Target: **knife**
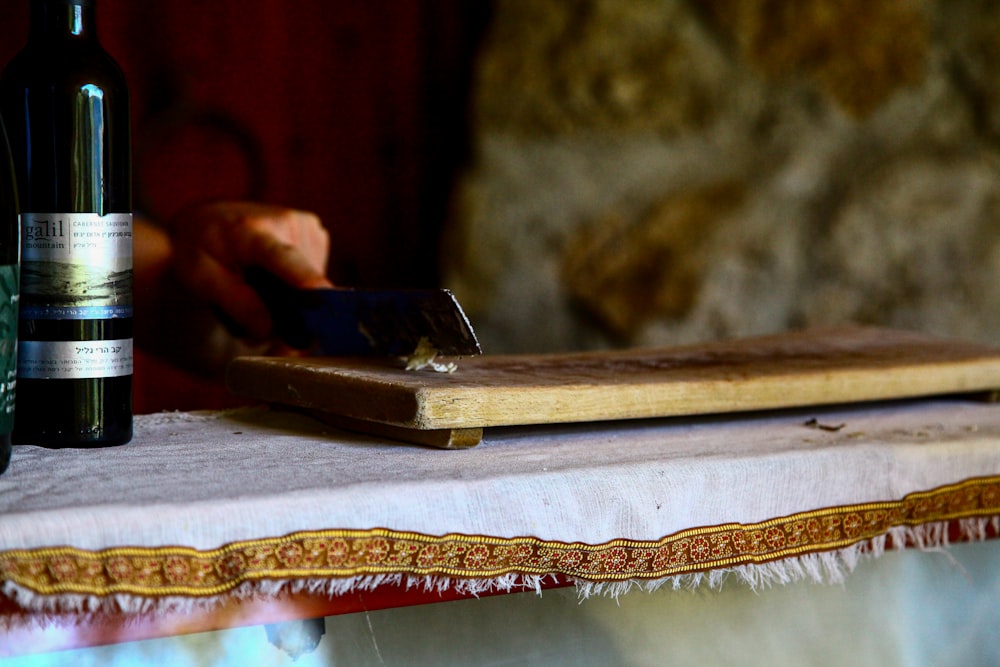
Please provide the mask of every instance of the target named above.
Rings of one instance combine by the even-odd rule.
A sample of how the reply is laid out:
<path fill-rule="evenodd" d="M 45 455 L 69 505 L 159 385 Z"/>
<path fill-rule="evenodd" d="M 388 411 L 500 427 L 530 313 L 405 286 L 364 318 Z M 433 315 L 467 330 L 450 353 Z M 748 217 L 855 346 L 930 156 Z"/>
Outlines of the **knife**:
<path fill-rule="evenodd" d="M 446 289 L 401 289 L 397 290 L 350 288 L 295 289 L 265 270 L 253 268 L 246 272 L 245 279 L 258 293 L 272 316 L 276 334 L 290 346 L 328 356 L 404 356 L 412 354 L 424 338 L 440 355 L 480 355 L 482 351 L 468 318 L 452 292 Z"/>

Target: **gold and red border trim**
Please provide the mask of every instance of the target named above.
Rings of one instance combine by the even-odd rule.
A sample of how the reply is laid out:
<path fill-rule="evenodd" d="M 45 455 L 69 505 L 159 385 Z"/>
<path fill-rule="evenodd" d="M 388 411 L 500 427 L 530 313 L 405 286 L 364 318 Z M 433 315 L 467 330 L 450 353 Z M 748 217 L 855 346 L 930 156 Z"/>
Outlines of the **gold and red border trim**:
<path fill-rule="evenodd" d="M 125 547 L 93 551 L 64 547 L 0 551 L 0 581 L 12 582 L 38 594 L 57 594 L 171 596 L 212 596 L 227 592 L 247 582 L 340 579 L 378 575 L 428 576 L 487 580 L 508 575 L 559 575 L 598 583 L 640 579 L 651 580 L 709 570 L 764 563 L 797 556 L 836 550 L 888 534 L 889 530 L 957 520 L 1000 516 L 1000 476 L 972 479 L 928 491 L 909 494 L 903 500 L 843 506 L 804 512 L 753 524 L 732 523 L 686 530 L 654 541 L 613 540 L 602 544 L 553 542 L 530 537 L 503 538 L 477 535 L 451 534 L 440 536 L 384 529 L 308 531 L 275 538 L 235 542 L 218 549 L 201 551 L 182 547 L 139 548 Z"/>

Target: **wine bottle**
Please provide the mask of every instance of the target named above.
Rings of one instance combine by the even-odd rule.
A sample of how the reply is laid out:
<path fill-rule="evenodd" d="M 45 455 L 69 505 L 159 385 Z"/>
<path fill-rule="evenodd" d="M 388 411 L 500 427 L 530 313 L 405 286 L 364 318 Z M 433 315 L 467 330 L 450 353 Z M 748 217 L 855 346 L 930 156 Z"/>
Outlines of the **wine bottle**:
<path fill-rule="evenodd" d="M 128 90 L 122 70 L 100 45 L 95 26 L 95 0 L 31 0 L 28 44 L 9 62 L 0 81 L 0 109 L 7 124 L 17 183 L 21 215 L 21 282 L 14 443 L 56 447 L 93 447 L 125 444 L 132 437 L 132 238 L 131 147 Z"/>
<path fill-rule="evenodd" d="M 19 259 L 19 228 L 17 196 L 12 162 L 4 124 L 0 116 L 0 474 L 9 466 L 12 450 L 11 434 L 14 421 L 14 405 L 16 385 L 16 363 L 18 311 Z"/>

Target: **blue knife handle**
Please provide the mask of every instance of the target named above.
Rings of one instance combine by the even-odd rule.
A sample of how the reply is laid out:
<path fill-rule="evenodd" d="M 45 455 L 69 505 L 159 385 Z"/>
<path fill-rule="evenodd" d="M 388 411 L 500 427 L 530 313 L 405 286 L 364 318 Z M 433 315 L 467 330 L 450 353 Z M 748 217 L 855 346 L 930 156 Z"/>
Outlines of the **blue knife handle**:
<path fill-rule="evenodd" d="M 316 342 L 306 326 L 305 312 L 307 304 L 303 303 L 302 291 L 292 287 L 266 270 L 258 267 L 251 267 L 244 272 L 244 279 L 257 293 L 267 308 L 272 318 L 275 335 L 284 342 L 295 349 L 309 349 Z"/>

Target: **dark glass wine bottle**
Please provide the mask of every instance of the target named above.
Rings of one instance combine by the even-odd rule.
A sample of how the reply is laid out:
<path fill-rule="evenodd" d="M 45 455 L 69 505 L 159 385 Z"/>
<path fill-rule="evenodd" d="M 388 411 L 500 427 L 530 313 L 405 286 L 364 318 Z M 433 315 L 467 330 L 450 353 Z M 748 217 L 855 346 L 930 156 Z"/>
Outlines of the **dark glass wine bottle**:
<path fill-rule="evenodd" d="M 18 207 L 13 167 L 4 125 L 0 117 L 0 474 L 8 467 L 11 456 L 11 436 L 14 420 L 14 412 L 18 315 L 19 251 L 19 236 Z"/>
<path fill-rule="evenodd" d="M 14 442 L 51 447 L 92 447 L 124 444 L 132 435 L 132 256 L 131 147 L 128 91 L 122 70 L 100 45 L 95 28 L 95 0 L 31 0 L 28 44 L 9 63 L 0 82 L 0 109 L 7 124 L 18 189 L 21 217 L 21 287 Z"/>

